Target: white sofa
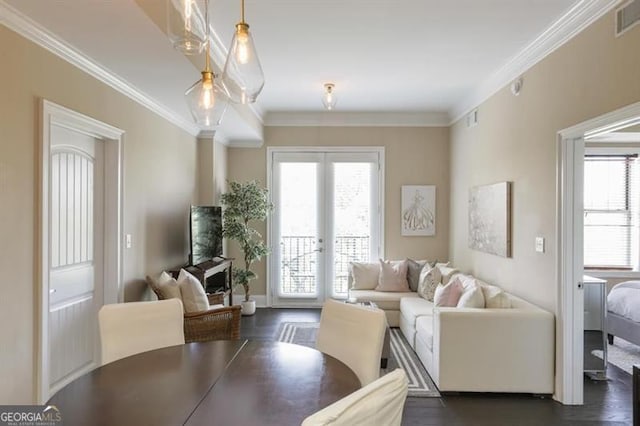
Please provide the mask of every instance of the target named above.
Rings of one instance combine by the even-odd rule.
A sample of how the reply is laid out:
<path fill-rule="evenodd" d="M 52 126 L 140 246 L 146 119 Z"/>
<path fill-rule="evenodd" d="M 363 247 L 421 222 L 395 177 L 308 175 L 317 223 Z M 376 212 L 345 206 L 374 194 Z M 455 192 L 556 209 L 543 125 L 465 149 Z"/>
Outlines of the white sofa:
<path fill-rule="evenodd" d="M 508 293 L 512 308 L 450 308 L 434 307 L 432 303 L 424 299 L 401 299 L 401 309 L 400 328 L 440 391 L 475 392 L 505 392 L 547 394 L 554 393 L 554 315 Z"/>
<path fill-rule="evenodd" d="M 421 297 L 415 292 L 390 293 L 371 290 L 350 290 L 350 296 L 360 301 L 374 301 L 385 311 L 390 327 L 399 327 L 441 392 L 501 392 L 551 394 L 554 388 L 555 344 L 555 320 L 552 314 L 524 300 L 505 292 L 511 308 L 452 308 L 434 307 L 433 303 Z M 456 274 L 445 274 L 445 283 Z M 488 286 L 485 282 L 478 281 L 481 286 Z"/>

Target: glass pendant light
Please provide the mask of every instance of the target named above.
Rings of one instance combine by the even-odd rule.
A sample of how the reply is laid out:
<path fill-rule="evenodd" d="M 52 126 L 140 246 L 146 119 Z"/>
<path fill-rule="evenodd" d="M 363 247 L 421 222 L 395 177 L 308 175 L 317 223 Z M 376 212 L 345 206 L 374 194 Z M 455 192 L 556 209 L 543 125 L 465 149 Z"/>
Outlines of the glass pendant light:
<path fill-rule="evenodd" d="M 205 24 L 205 19 L 201 10 L 202 0 L 167 0 L 167 25 L 168 35 L 174 47 L 181 52 L 187 55 L 199 54 L 203 51 L 205 44 L 206 31 Z"/>
<path fill-rule="evenodd" d="M 229 96 L 225 88 L 217 83 L 215 76 L 210 66 L 209 49 L 209 31 L 208 8 L 208 0 L 205 0 L 205 13 L 206 31 L 205 54 L 205 69 L 201 72 L 202 78 L 189 88 L 185 93 L 186 100 L 192 115 L 196 123 L 208 129 L 213 129 L 220 125 L 224 114 L 228 105 Z"/>
<path fill-rule="evenodd" d="M 222 79 L 231 96 L 232 100 L 244 104 L 255 102 L 265 83 L 264 76 L 257 54 L 252 36 L 249 30 L 249 26 L 245 21 L 245 11 L 244 0 L 241 0 L 241 21 L 236 25 L 236 29 L 231 44 L 224 68 Z"/>
<path fill-rule="evenodd" d="M 325 91 L 322 97 L 322 102 L 327 110 L 333 110 L 337 102 L 337 98 L 333 92 L 335 85 L 331 83 L 324 84 Z"/>

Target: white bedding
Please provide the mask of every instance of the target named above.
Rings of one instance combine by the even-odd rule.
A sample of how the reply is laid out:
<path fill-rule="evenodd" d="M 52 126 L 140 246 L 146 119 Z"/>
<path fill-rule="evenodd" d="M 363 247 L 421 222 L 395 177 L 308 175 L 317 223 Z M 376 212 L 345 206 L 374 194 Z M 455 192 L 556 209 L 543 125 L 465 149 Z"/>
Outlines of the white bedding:
<path fill-rule="evenodd" d="M 618 284 L 612 288 L 607 298 L 607 307 L 609 311 L 629 319 L 635 322 L 640 322 L 640 281 L 627 281 Z"/>

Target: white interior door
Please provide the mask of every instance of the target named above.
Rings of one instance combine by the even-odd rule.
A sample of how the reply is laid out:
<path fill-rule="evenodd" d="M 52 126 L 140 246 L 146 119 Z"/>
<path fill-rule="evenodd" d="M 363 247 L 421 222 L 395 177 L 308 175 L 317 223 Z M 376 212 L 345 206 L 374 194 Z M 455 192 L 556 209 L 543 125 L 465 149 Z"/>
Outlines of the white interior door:
<path fill-rule="evenodd" d="M 270 190 L 275 207 L 271 220 L 271 247 L 269 284 L 273 306 L 319 306 L 328 298 L 346 298 L 348 294 L 347 280 L 348 264 L 352 261 L 369 261 L 377 259 L 382 253 L 381 230 L 382 226 L 381 191 L 382 179 L 381 152 L 377 150 L 353 152 L 271 152 L 271 171 Z"/>
<path fill-rule="evenodd" d="M 65 127 L 52 125 L 50 135 L 51 139 L 49 195 L 50 204 L 49 219 L 49 285 L 48 328 L 49 394 L 53 394 L 59 388 L 99 364 L 97 329 L 97 310 L 103 305 L 104 249 L 103 237 L 104 221 L 104 144 L 92 137 Z"/>

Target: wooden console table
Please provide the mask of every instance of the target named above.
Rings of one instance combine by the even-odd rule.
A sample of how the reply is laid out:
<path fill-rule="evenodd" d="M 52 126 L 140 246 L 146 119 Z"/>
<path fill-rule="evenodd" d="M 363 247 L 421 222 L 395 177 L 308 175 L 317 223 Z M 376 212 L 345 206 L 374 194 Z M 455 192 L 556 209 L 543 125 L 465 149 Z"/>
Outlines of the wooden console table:
<path fill-rule="evenodd" d="M 202 284 L 206 291 L 212 291 L 218 293 L 223 293 L 223 298 L 228 295 L 229 299 L 229 306 L 233 305 L 233 285 L 232 264 L 233 258 L 225 258 L 221 260 L 212 260 L 196 265 L 185 266 L 181 268 L 195 276 Z M 223 286 L 213 287 L 207 284 L 211 281 L 209 279 L 218 274 L 225 272 L 225 277 Z M 172 275 L 177 276 L 179 273 L 179 268 L 178 270 L 169 271 Z"/>

